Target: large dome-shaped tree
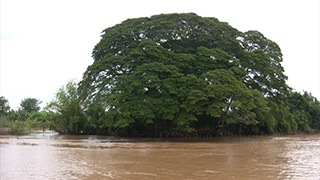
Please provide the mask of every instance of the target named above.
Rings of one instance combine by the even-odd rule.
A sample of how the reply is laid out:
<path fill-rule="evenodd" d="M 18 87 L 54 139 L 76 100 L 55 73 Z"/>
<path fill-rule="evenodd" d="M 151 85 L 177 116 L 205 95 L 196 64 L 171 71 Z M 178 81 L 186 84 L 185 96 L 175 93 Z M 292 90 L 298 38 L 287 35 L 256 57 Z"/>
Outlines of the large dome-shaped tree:
<path fill-rule="evenodd" d="M 283 72 L 281 51 L 277 44 L 266 38 L 259 32 L 255 31 L 241 32 L 227 24 L 214 18 L 204 18 L 190 13 L 188 14 L 164 14 L 145 18 L 129 19 L 119 24 L 104 30 L 100 41 L 93 50 L 94 63 L 88 67 L 80 84 L 80 91 L 84 100 L 89 104 L 99 103 L 105 105 L 107 115 L 104 123 L 112 129 L 126 129 L 127 133 L 155 135 L 168 134 L 180 132 L 205 131 L 216 132 L 227 127 L 233 131 L 241 131 L 243 125 L 266 129 L 271 132 L 276 125 L 275 118 L 281 116 L 280 110 L 273 116 L 270 112 L 270 107 L 280 106 L 287 92 L 286 77 Z"/>

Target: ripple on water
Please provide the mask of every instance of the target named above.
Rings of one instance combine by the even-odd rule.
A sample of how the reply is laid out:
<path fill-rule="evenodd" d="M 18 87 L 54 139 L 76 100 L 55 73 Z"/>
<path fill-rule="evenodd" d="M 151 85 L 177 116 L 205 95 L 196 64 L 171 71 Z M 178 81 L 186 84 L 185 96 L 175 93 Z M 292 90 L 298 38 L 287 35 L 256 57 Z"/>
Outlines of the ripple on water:
<path fill-rule="evenodd" d="M 39 132 L 26 136 L 0 136 L 1 152 L 0 171 L 1 179 L 134 179 L 234 179 L 317 179 L 320 175 L 320 135 L 305 135 L 264 138 L 243 138 L 204 140 L 199 141 L 175 140 L 130 139 L 101 136 L 77 136 L 59 135 L 55 133 L 43 133 Z"/>

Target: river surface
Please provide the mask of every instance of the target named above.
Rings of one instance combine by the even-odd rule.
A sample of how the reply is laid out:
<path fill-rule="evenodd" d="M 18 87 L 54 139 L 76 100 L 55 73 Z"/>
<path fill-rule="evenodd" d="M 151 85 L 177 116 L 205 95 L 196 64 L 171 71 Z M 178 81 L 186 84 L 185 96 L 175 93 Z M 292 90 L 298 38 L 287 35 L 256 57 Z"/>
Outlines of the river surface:
<path fill-rule="evenodd" d="M 302 135 L 271 137 L 257 137 L 194 139 L 148 139 L 120 138 L 104 136 L 81 136 L 59 135 L 53 132 L 38 133 L 25 136 L 0 136 L 0 180 L 21 180 L 28 179 L 32 180 L 55 179 L 88 179 L 92 180 L 107 179 L 131 179 L 135 180 L 150 179 L 173 179 L 196 180 L 207 179 L 224 180 L 231 179 L 244 180 L 291 179 L 320 179 L 320 135 Z"/>

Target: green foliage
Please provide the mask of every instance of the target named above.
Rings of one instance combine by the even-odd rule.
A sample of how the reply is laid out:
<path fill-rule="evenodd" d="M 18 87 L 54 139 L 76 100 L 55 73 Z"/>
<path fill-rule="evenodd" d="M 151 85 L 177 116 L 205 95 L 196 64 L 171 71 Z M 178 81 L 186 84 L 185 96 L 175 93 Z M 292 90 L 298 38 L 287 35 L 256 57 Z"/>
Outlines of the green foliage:
<path fill-rule="evenodd" d="M 0 99 L 0 119 L 5 118 L 7 117 L 5 116 L 7 116 L 10 109 L 9 103 L 7 99 L 3 96 L 1 96 Z"/>
<path fill-rule="evenodd" d="M 34 130 L 42 130 L 49 129 L 51 124 L 51 118 L 49 117 L 49 113 L 43 112 L 38 112 L 34 111 L 29 113 L 23 110 L 16 110 L 18 111 L 11 110 L 8 114 L 7 118 L 1 118 L 0 121 L 0 134 L 9 134 L 20 135 L 27 134 Z"/>
<path fill-rule="evenodd" d="M 56 95 L 55 99 L 48 104 L 46 108 L 50 113 L 54 113 L 55 115 L 53 121 L 53 126 L 58 132 L 65 133 L 77 134 L 83 132 L 86 119 L 83 111 L 83 107 L 81 105 L 77 91 L 77 85 L 74 81 L 70 81 L 67 85 L 60 88 Z"/>
<path fill-rule="evenodd" d="M 20 104 L 22 110 L 23 110 L 29 113 L 35 111 L 36 111 L 36 112 L 40 110 L 40 106 L 39 106 L 41 103 L 41 101 L 37 99 L 33 98 L 26 98 L 22 100 Z"/>
<path fill-rule="evenodd" d="M 293 120 L 297 123 L 298 128 L 298 131 L 303 132 L 313 132 L 313 129 L 319 130 L 320 128 L 320 105 L 319 101 L 310 94 L 306 93 L 305 91 L 303 95 L 297 92 L 291 92 L 289 97 L 290 107 L 289 105 L 291 115 Z"/>
<path fill-rule="evenodd" d="M 104 30 L 101 41 L 95 46 L 93 53 L 94 63 L 88 67 L 80 84 L 79 91 L 81 99 L 88 104 L 98 101 L 105 103 L 105 125 L 112 131 L 119 131 L 125 128 L 126 133 L 149 134 L 159 135 L 163 134 L 169 135 L 177 131 L 187 133 L 197 131 L 202 128 L 217 131 L 230 128 L 235 132 L 240 133 L 243 126 L 250 126 L 255 127 L 254 133 L 261 130 L 267 133 L 275 132 L 279 123 L 276 121 L 277 117 L 285 117 L 285 112 L 280 110 L 273 114 L 271 105 L 285 104 L 288 91 L 288 87 L 285 82 L 287 78 L 283 73 L 281 51 L 277 44 L 269 40 L 256 30 L 243 33 L 214 18 L 205 18 L 192 14 L 164 14 L 145 18 L 129 19 L 122 23 Z"/>
<path fill-rule="evenodd" d="M 23 135 L 29 133 L 30 129 L 27 127 L 27 123 L 23 121 L 12 121 L 5 119 L 0 119 L 0 134 L 6 134 Z"/>
<path fill-rule="evenodd" d="M 33 112 L 27 114 L 27 121 L 29 121 L 30 127 L 33 129 L 43 129 L 41 130 L 50 129 L 51 127 L 51 123 L 53 118 L 51 116 L 53 115 L 44 111 L 40 112 L 33 111 Z"/>
<path fill-rule="evenodd" d="M 19 121 L 25 121 L 27 120 L 27 116 L 28 112 L 24 110 L 20 109 L 16 110 L 11 110 L 8 115 L 8 119 L 12 121 L 18 120 Z"/>
<path fill-rule="evenodd" d="M 284 69 L 281 65 L 282 59 L 282 54 L 280 49 L 278 45 L 270 40 L 264 37 L 260 32 L 256 31 L 248 31 L 243 34 L 240 39 L 240 44 L 244 47 L 244 51 L 241 60 L 241 64 L 248 73 L 245 79 L 245 81 L 249 87 L 256 89 L 263 93 L 265 96 L 272 97 L 277 97 L 278 100 L 282 100 L 285 96 L 287 92 L 288 88 L 285 82 L 287 78 L 283 73 Z"/>

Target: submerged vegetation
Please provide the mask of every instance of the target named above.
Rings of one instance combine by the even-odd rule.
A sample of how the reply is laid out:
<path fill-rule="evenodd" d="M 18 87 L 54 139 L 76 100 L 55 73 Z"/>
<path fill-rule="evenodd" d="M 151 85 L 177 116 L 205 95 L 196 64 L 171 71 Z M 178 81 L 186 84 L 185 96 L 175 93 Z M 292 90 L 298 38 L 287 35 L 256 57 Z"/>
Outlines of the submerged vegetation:
<path fill-rule="evenodd" d="M 58 91 L 54 100 L 48 104 L 44 112 L 32 111 L 27 113 L 37 112 L 45 114 L 45 118 L 36 122 L 42 122 L 61 133 L 80 134 L 78 133 L 134 136 L 184 136 L 192 134 L 198 135 L 257 134 L 288 133 L 295 133 L 299 132 L 308 133 L 319 131 L 320 127 L 320 102 L 309 93 L 302 94 L 293 91 L 286 83 L 287 78 L 284 74 L 280 47 L 257 31 L 241 32 L 224 22 L 220 22 L 215 18 L 204 18 L 190 13 L 188 14 L 165 14 L 144 18 L 130 19 L 104 30 L 100 42 L 95 46 L 92 55 L 95 61 L 87 68 L 82 80 L 78 83 L 72 81 Z M 18 118 L 12 119 L 5 113 L 0 118 L 6 121 L 20 122 Z M 2 107 L 1 111 L 8 112 Z"/>

